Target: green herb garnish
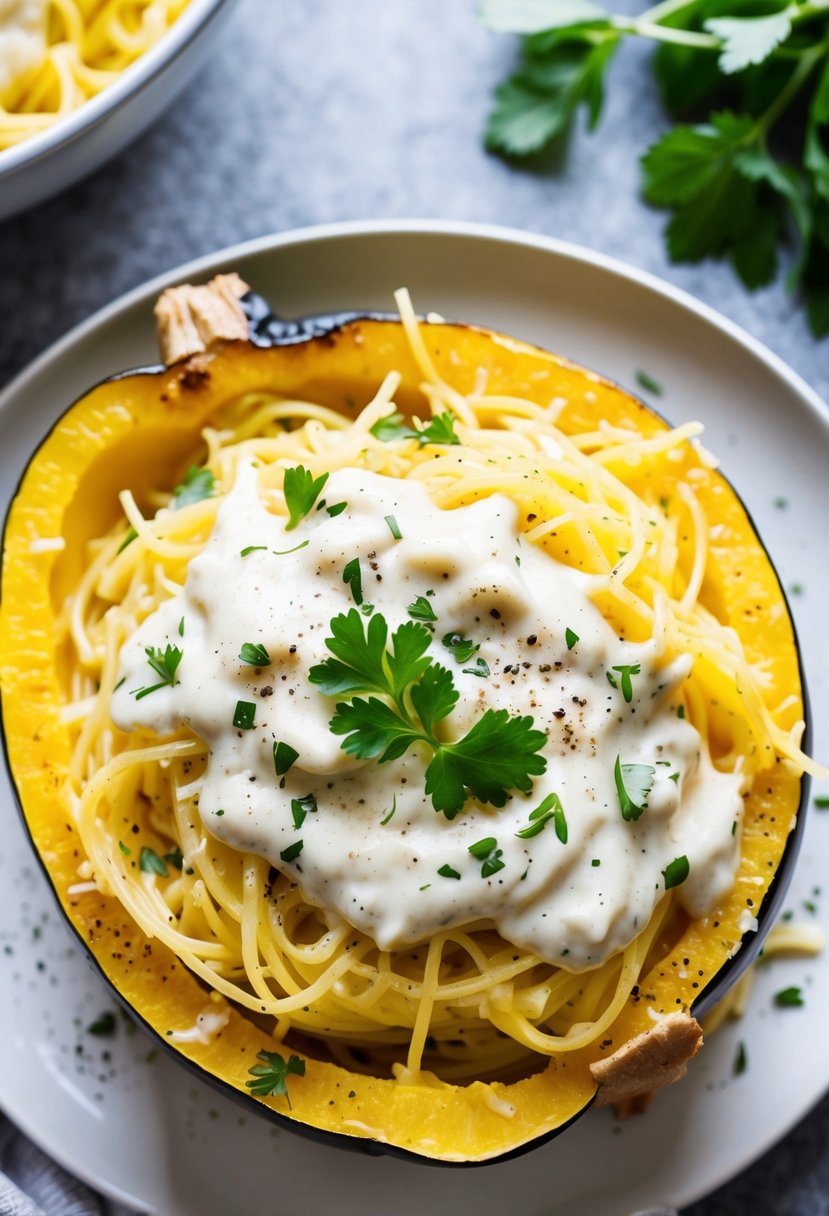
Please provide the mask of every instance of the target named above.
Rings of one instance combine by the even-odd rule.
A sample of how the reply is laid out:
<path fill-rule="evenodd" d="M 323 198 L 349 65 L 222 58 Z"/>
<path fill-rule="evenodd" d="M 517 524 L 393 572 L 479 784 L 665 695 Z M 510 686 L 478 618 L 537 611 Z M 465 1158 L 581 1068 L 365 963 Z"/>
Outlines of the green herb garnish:
<path fill-rule="evenodd" d="M 291 1109 L 290 1097 L 287 1086 L 288 1075 L 304 1076 L 305 1072 L 305 1060 L 292 1054 L 286 1062 L 282 1055 L 276 1052 L 260 1051 L 256 1057 L 263 1063 L 251 1067 L 248 1071 L 254 1079 L 245 1083 L 254 1095 L 262 1097 L 271 1096 L 285 1096 Z"/>
<path fill-rule="evenodd" d="M 579 108 L 584 107 L 592 130 L 601 117 L 607 68 L 624 39 L 644 39 L 658 48 L 652 62 L 665 104 L 674 119 L 689 114 L 704 121 L 679 122 L 650 147 L 640 161 L 645 201 L 672 212 L 665 233 L 670 260 L 696 262 L 706 257 L 727 258 L 749 290 L 771 282 L 778 270 L 778 247 L 793 238 L 797 247 L 787 282 L 802 290 L 811 327 L 817 335 L 829 333 L 829 151 L 829 13 L 824 2 L 747 4 L 740 0 L 669 0 L 635 14 L 612 12 L 593 0 L 481 0 L 481 19 L 493 30 L 524 35 L 520 69 L 498 88 L 486 132 L 487 148 L 513 158 L 532 156 L 565 133 Z"/>
<path fill-rule="evenodd" d="M 662 872 L 666 891 L 683 884 L 688 879 L 690 867 L 687 856 L 683 855 L 671 861 L 668 865 Z"/>
<path fill-rule="evenodd" d="M 622 816 L 627 821 L 637 821 L 646 807 L 646 800 L 652 788 L 655 775 L 655 768 L 649 765 L 637 764 L 622 764 L 617 754 L 614 770 L 614 775 Z"/>
<path fill-rule="evenodd" d="M 631 677 L 640 673 L 641 668 L 639 663 L 628 665 L 620 665 L 612 667 L 612 671 L 619 673 L 620 681 L 620 685 L 623 697 L 626 703 L 631 703 L 633 698 L 632 682 Z M 614 687 L 618 687 L 617 683 L 613 680 L 610 680 Z"/>
<path fill-rule="evenodd" d="M 411 620 L 400 626 L 389 639 L 387 621 L 377 612 L 365 623 L 360 613 L 353 609 L 332 619 L 326 644 L 333 657 L 311 668 L 308 678 L 328 696 L 352 698 L 338 703 L 329 726 L 333 733 L 344 736 L 342 748 L 350 755 L 383 763 L 399 758 L 416 742 L 424 742 L 433 754 L 426 770 L 426 789 L 436 810 L 452 819 L 462 808 L 469 793 L 481 801 L 502 807 L 513 789 L 529 794 L 533 777 L 545 772 L 547 759 L 537 754 L 547 741 L 544 732 L 533 728 L 532 717 L 511 717 L 507 710 L 486 710 L 464 737 L 449 743 L 437 736 L 436 727 L 453 711 L 459 696 L 450 672 L 426 655 L 432 636 L 424 626 Z M 378 694 L 367 698 L 362 693 Z"/>
<path fill-rule="evenodd" d="M 435 622 L 437 617 L 432 606 L 424 596 L 418 596 L 416 600 L 406 608 L 410 617 L 415 620 L 425 622 Z"/>
<path fill-rule="evenodd" d="M 285 470 L 283 486 L 283 492 L 290 517 L 285 527 L 286 531 L 293 530 L 302 519 L 306 517 L 311 510 L 328 479 L 329 473 L 323 473 L 316 480 L 308 469 L 301 465 Z"/>
<path fill-rule="evenodd" d="M 132 851 L 122 840 L 118 840 L 118 844 L 120 852 L 125 856 L 131 856 Z"/>
<path fill-rule="evenodd" d="M 402 540 L 402 535 L 398 523 L 394 515 L 386 515 L 384 518 L 394 539 L 397 540 Z"/>
<path fill-rule="evenodd" d="M 568 650 L 572 650 L 576 644 L 580 639 L 578 635 L 569 627 L 565 629 L 565 639 Z"/>
<path fill-rule="evenodd" d="M 466 638 L 461 633 L 451 632 L 444 635 L 442 639 L 442 644 L 453 656 L 458 664 L 467 661 L 480 649 L 479 645 Z"/>
<path fill-rule="evenodd" d="M 182 651 L 178 648 L 168 644 L 163 652 L 160 648 L 146 647 L 145 652 L 149 664 L 152 669 L 160 678 L 159 682 L 147 687 L 135 690 L 131 694 L 138 700 L 165 686 L 175 687 L 180 681 L 175 679 L 176 673 L 182 658 Z"/>
<path fill-rule="evenodd" d="M 239 656 L 240 661 L 253 666 L 260 667 L 269 665 L 271 661 L 268 651 L 262 644 L 256 644 L 247 642 L 242 644 Z"/>
<path fill-rule="evenodd" d="M 464 673 L 476 676 L 482 678 L 486 678 L 491 675 L 489 666 L 483 658 L 479 656 L 475 660 L 474 666 L 466 667 L 462 669 Z"/>
<path fill-rule="evenodd" d="M 302 826 L 308 813 L 317 813 L 318 807 L 316 797 L 310 793 L 300 798 L 291 799 L 291 810 L 294 827 L 299 830 Z M 283 857 L 284 860 L 292 860 L 292 858 Z"/>
<path fill-rule="evenodd" d="M 166 863 L 153 849 L 145 846 L 141 848 L 139 859 L 139 864 L 140 870 L 146 873 L 152 873 L 166 878 L 168 872 Z"/>
<path fill-rule="evenodd" d="M 504 851 L 497 847 L 497 840 L 492 837 L 487 837 L 469 846 L 468 852 L 478 860 L 482 861 L 481 872 L 481 877 L 488 878 L 504 868 L 505 864 L 501 859 Z"/>
<path fill-rule="evenodd" d="M 164 861 L 168 863 L 181 872 L 183 868 L 184 857 L 180 847 L 176 846 L 170 851 L 164 855 Z"/>
<path fill-rule="evenodd" d="M 453 445 L 460 442 L 454 430 L 455 419 L 450 413 L 446 412 L 431 419 L 429 423 L 419 431 L 405 423 L 402 413 L 392 413 L 378 420 L 369 430 L 372 435 L 383 442 L 389 442 L 402 439 L 416 439 L 421 446 L 428 443 Z"/>
<path fill-rule="evenodd" d="M 359 606 L 363 604 L 363 599 L 361 571 L 359 559 L 355 557 L 348 562 L 344 568 L 343 573 L 343 582 L 350 586 L 351 592 L 355 603 Z"/>
<path fill-rule="evenodd" d="M 282 741 L 276 741 L 273 745 L 273 759 L 276 776 L 284 777 L 299 757 L 298 751 L 288 744 Z"/>
<path fill-rule="evenodd" d="M 256 703 L 240 700 L 236 704 L 232 724 L 235 727 L 242 730 L 253 729 L 256 711 Z"/>
<path fill-rule="evenodd" d="M 448 864 L 445 864 L 437 870 L 438 875 L 443 877 L 457 880 L 461 880 L 461 874 Z"/>
<path fill-rule="evenodd" d="M 643 369 L 636 370 L 636 380 L 640 387 L 656 396 L 661 396 L 663 392 L 663 386 Z"/>
<path fill-rule="evenodd" d="M 829 809 L 829 796 L 824 795 L 820 795 L 814 797 L 814 806 L 818 809 Z"/>
<path fill-rule="evenodd" d="M 348 504 L 345 500 L 332 505 L 325 508 L 328 515 L 333 518 L 338 516 L 340 514 L 347 508 Z"/>
<path fill-rule="evenodd" d="M 774 996 L 774 1004 L 780 1007 L 802 1007 L 805 1003 L 801 988 L 797 986 L 791 986 L 777 992 Z"/>
<path fill-rule="evenodd" d="M 259 551 L 263 551 L 267 549 L 267 545 L 251 545 L 244 548 L 240 551 L 240 556 L 245 557 L 254 552 Z M 286 551 L 287 553 L 294 550 Z"/>
<path fill-rule="evenodd" d="M 174 488 L 172 505 L 173 509 L 177 510 L 213 496 L 215 485 L 215 477 L 210 469 L 191 466 L 185 475 L 183 482 Z"/>
<path fill-rule="evenodd" d="M 393 795 L 393 799 L 391 807 L 388 812 L 380 822 L 381 827 L 388 824 L 396 812 L 396 795 Z"/>
<path fill-rule="evenodd" d="M 741 1075 L 746 1071 L 747 1065 L 747 1054 L 745 1045 L 741 1040 L 738 1045 L 733 1067 L 734 1076 Z"/>
<path fill-rule="evenodd" d="M 568 837 L 568 831 L 564 812 L 559 795 L 551 792 L 529 815 L 529 825 L 514 834 L 521 839 L 530 839 L 539 834 L 551 820 L 554 821 L 556 835 L 562 843 L 567 843 Z"/>
<path fill-rule="evenodd" d="M 130 527 L 124 539 L 117 550 L 117 554 L 122 553 L 138 536 L 137 531 L 132 527 Z"/>
<path fill-rule="evenodd" d="M 98 1037 L 112 1037 L 116 1034 L 117 1024 L 115 1016 L 110 1010 L 102 1014 L 86 1028 L 88 1033 Z"/>
<path fill-rule="evenodd" d="M 302 851 L 304 842 L 301 838 L 280 852 L 280 858 L 287 863 L 293 863 Z"/>

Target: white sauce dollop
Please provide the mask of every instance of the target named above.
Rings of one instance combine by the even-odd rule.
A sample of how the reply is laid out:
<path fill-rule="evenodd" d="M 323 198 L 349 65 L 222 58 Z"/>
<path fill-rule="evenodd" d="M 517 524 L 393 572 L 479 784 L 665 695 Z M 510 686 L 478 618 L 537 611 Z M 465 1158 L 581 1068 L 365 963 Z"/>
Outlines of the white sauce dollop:
<path fill-rule="evenodd" d="M 635 938 L 664 892 L 663 870 L 677 857 L 687 856 L 691 874 L 677 894 L 692 916 L 705 915 L 733 886 L 738 858 L 740 776 L 716 772 L 694 726 L 678 717 L 672 695 L 691 667 L 686 656 L 666 666 L 654 643 L 621 642 L 585 593 L 585 578 L 518 537 L 516 506 L 500 494 L 449 512 L 435 507 L 422 485 L 352 469 L 333 473 L 324 489 L 327 504 L 348 503 L 338 516 L 315 510 L 292 532 L 260 502 L 255 468 L 246 465 L 220 508 L 209 543 L 189 567 L 184 591 L 152 613 L 123 648 L 119 676 L 126 678 L 111 700 L 114 721 L 123 729 L 149 728 L 162 734 L 186 722 L 208 743 L 210 758 L 198 801 L 206 829 L 236 848 L 256 852 L 299 882 L 309 901 L 345 918 L 387 949 L 424 940 L 442 928 L 488 918 L 508 941 L 573 970 L 595 967 Z M 526 716 L 548 734 L 547 768 L 528 796 L 516 795 L 501 810 L 470 801 L 452 822 L 436 812 L 424 791 L 425 756 L 415 749 L 390 764 L 351 759 L 328 727 L 336 703 L 308 681 L 309 667 L 329 657 L 330 620 L 355 606 L 342 569 L 359 557 L 365 598 L 386 618 L 390 632 L 409 619 L 406 606 L 426 595 L 438 618 L 429 653 L 451 671 L 462 698 L 445 723 L 452 739 L 464 734 L 489 706 Z M 623 820 L 613 774 L 616 757 L 656 768 L 653 789 L 637 823 Z M 133 693 L 154 682 L 144 647 L 180 646 L 179 683 L 137 700 Z M 531 840 L 515 836 L 550 792 L 559 794 L 566 816 L 569 840 L 562 844 L 551 823 Z M 478 643 L 491 676 L 467 674 L 440 640 L 454 630 Z M 486 880 L 468 846 L 495 836 L 505 867 Z M 287 742 L 300 754 L 280 789 L 273 762 L 273 742 Z M 606 679 L 609 669 L 639 663 L 630 704 Z M 244 642 L 264 644 L 272 664 L 258 671 L 237 658 Z M 319 808 L 295 829 L 290 802 L 312 792 Z M 256 704 L 254 728 L 240 731 L 231 725 L 239 699 Z M 301 837 L 302 853 L 290 864 L 279 856 Z M 394 516 L 403 539 L 395 539 L 385 517 Z M 447 864 L 462 876 L 457 880 L 437 874 Z M 564 639 L 568 628 L 579 636 L 571 650 Z M 242 558 L 243 548 L 266 546 Z M 395 798 L 397 811 L 382 825 Z"/>
<path fill-rule="evenodd" d="M 13 83 L 25 72 L 38 66 L 45 59 L 47 51 L 47 20 L 48 0 L 0 0 L 0 100 Z"/>

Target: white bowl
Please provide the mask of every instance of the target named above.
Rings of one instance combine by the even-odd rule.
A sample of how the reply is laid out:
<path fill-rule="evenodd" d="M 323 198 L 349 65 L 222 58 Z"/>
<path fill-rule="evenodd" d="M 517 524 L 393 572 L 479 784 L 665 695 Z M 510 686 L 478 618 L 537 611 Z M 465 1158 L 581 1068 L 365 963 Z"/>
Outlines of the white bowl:
<path fill-rule="evenodd" d="M 70 186 L 117 153 L 149 126 L 180 92 L 203 61 L 224 17 L 229 13 L 233 0 L 192 0 L 168 33 L 132 64 L 111 85 L 76 110 L 28 140 L 0 152 L 0 221 L 32 206 Z"/>

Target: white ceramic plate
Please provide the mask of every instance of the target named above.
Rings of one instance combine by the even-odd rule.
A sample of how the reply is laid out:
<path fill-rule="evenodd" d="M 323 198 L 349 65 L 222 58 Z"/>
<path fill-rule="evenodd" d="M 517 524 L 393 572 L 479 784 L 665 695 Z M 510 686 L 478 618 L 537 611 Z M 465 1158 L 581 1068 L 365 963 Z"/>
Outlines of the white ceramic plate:
<path fill-rule="evenodd" d="M 193 0 L 164 37 L 124 71 L 114 83 L 80 107 L 34 137 L 0 152 L 0 220 L 39 203 L 86 176 L 143 132 L 175 98 L 201 64 L 213 39 L 218 35 L 221 19 L 231 9 L 231 0 Z"/>
<path fill-rule="evenodd" d="M 713 1038 L 683 1084 L 661 1094 L 647 1116 L 619 1125 L 608 1112 L 591 1113 L 557 1140 L 513 1162 L 470 1170 L 448 1170 L 328 1148 L 280 1130 L 199 1083 L 120 1017 L 114 1039 L 95 1038 L 85 1028 L 114 1003 L 62 924 L 23 837 L 5 776 L 0 789 L 0 985 L 10 998 L 0 1002 L 0 1098 L 10 1116 L 67 1167 L 110 1194 L 145 1210 L 182 1216 L 245 1216 L 277 1207 L 286 1216 L 386 1216 L 392 1208 L 398 1216 L 495 1216 L 520 1204 L 522 1216 L 621 1216 L 659 1201 L 682 1205 L 706 1193 L 754 1159 L 809 1109 L 829 1084 L 829 1046 L 824 1013 L 829 997 L 829 960 L 780 962 L 762 970 L 748 1015 Z M 796 375 L 730 323 L 667 285 L 585 250 L 516 232 L 457 224 L 389 223 L 336 226 L 268 238 L 192 264 L 133 293 L 82 325 L 42 357 L 0 397 L 0 493 L 3 511 L 28 455 L 60 411 L 99 377 L 155 359 L 151 303 L 167 284 L 235 267 L 285 316 L 349 307 L 390 308 L 392 289 L 407 284 L 419 309 L 496 327 L 552 348 L 631 386 L 641 368 L 666 387 L 657 406 L 673 420 L 700 418 L 707 426 L 707 440 L 751 510 L 787 587 L 803 587 L 792 599 L 813 697 L 816 752 L 829 758 L 829 643 L 824 614 L 829 587 L 824 530 L 829 514 L 829 411 Z M 829 814 L 812 813 L 789 903 L 805 919 L 817 919 L 801 906 L 823 882 L 829 843 Z M 793 983 L 803 988 L 807 1001 L 801 1009 L 774 1008 L 772 993 Z M 748 1069 L 735 1077 L 733 1065 L 739 1041 L 747 1045 Z M 829 907 L 818 898 L 818 916 L 829 922 Z"/>

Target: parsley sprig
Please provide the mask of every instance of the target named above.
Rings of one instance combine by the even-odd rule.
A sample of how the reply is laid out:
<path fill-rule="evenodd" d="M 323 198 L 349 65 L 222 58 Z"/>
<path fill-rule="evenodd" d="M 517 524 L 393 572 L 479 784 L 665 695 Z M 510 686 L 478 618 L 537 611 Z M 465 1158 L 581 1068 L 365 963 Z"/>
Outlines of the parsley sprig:
<path fill-rule="evenodd" d="M 585 106 L 592 130 L 601 117 L 607 69 L 623 40 L 634 36 L 657 44 L 653 67 L 667 107 L 674 118 L 704 111 L 707 121 L 676 124 L 642 157 L 643 191 L 647 202 L 673 212 L 665 234 L 671 260 L 696 262 L 706 256 L 727 257 L 746 286 L 753 290 L 771 281 L 776 275 L 779 243 L 795 235 L 800 251 L 788 282 L 802 289 L 811 326 L 817 335 L 829 333 L 829 8 L 823 0 L 666 0 L 636 16 L 613 14 L 592 0 L 481 0 L 482 21 L 493 30 L 524 35 L 520 70 L 497 89 L 485 139 L 490 149 L 514 158 L 535 154 L 566 130 L 579 107 Z"/>
<path fill-rule="evenodd" d="M 513 790 L 530 793 L 533 777 L 545 772 L 547 760 L 538 754 L 546 742 L 545 732 L 534 728 L 531 716 L 510 716 L 507 710 L 487 710 L 464 736 L 451 742 L 441 738 L 442 725 L 460 698 L 451 673 L 426 654 L 433 636 L 418 621 L 407 621 L 390 634 L 383 614 L 376 613 L 367 621 L 355 608 L 332 619 L 326 645 L 333 656 L 310 668 L 309 680 L 328 696 L 350 698 L 337 703 L 329 727 L 334 734 L 343 736 L 342 748 L 351 756 L 385 763 L 399 758 L 415 743 L 424 743 L 432 755 L 425 772 L 425 789 L 437 811 L 452 819 L 462 810 L 469 793 L 483 802 L 502 807 Z"/>
<path fill-rule="evenodd" d="M 454 428 L 455 420 L 452 414 L 448 412 L 435 416 L 421 429 L 414 428 L 405 422 L 403 415 L 395 412 L 380 419 L 370 428 L 371 435 L 383 442 L 390 442 L 402 439 L 416 439 L 420 445 L 433 444 L 454 445 L 460 442 Z"/>
<path fill-rule="evenodd" d="M 312 509 L 328 479 L 328 473 L 323 473 L 316 479 L 303 465 L 285 469 L 283 491 L 290 518 L 285 526 L 286 531 L 293 530 L 298 524 Z"/>
<path fill-rule="evenodd" d="M 305 1060 L 293 1054 L 286 1061 L 280 1053 L 264 1051 L 257 1053 L 257 1059 L 262 1063 L 252 1066 L 248 1071 L 254 1079 L 245 1083 L 255 1096 L 285 1096 L 290 1109 L 291 1104 L 287 1086 L 288 1075 L 304 1076 L 305 1072 Z"/>
<path fill-rule="evenodd" d="M 175 676 L 184 653 L 177 647 L 167 644 L 164 650 L 156 647 L 146 647 L 145 652 L 149 664 L 154 673 L 160 677 L 159 681 L 149 686 L 134 690 L 132 694 L 137 701 L 165 686 L 173 687 L 179 683 Z"/>

